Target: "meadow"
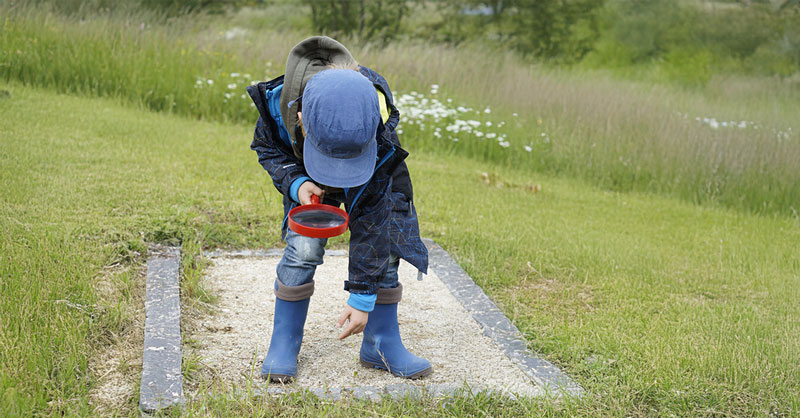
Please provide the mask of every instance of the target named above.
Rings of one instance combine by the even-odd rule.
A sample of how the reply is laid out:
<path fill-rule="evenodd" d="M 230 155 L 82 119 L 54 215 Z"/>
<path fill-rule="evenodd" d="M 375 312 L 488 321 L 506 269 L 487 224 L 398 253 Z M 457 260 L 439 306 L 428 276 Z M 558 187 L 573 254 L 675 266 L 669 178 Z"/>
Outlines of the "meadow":
<path fill-rule="evenodd" d="M 470 108 L 478 110 L 469 119 L 502 127 L 507 141 L 487 141 L 475 135 L 436 135 L 436 128 L 444 129 L 458 119 L 453 115 L 426 118 L 425 123 L 410 126 L 409 145 L 455 153 L 508 166 L 527 166 L 533 171 L 579 178 L 614 191 L 640 191 L 671 195 L 695 203 L 718 205 L 765 214 L 796 215 L 800 204 L 800 173 L 795 166 L 800 157 L 800 143 L 795 122 L 800 91 L 797 81 L 766 78 L 719 77 L 699 91 L 667 85 L 621 80 L 600 72 L 562 70 L 526 65 L 510 53 L 467 46 L 456 48 L 409 43 L 380 46 L 364 43 L 351 46 L 355 56 L 387 77 L 397 92 L 429 94 L 434 83 L 438 87 L 426 105 L 415 104 L 420 117 L 435 98 L 453 108 Z M 120 98 L 153 110 L 224 122 L 252 122 L 252 106 L 243 89 L 247 84 L 281 75 L 285 52 L 306 34 L 265 29 L 257 11 L 248 11 L 224 20 L 211 16 L 153 24 L 154 17 L 144 12 L 87 18 L 66 18 L 24 7 L 6 12 L 0 44 L 4 65 L 0 67 L 0 77 L 78 94 Z"/>
<path fill-rule="evenodd" d="M 409 161 L 424 235 L 443 245 L 525 334 L 531 348 L 560 366 L 588 390 L 585 398 L 557 401 L 544 399 L 513 402 L 478 395 L 442 404 L 434 400 L 326 403 L 306 396 L 271 401 L 211 387 L 175 415 L 489 416 L 639 416 L 664 415 L 791 416 L 800 413 L 800 308 L 800 278 L 798 198 L 797 85 L 773 79 L 716 79 L 703 91 L 621 80 L 599 72 L 582 73 L 524 66 L 511 55 L 474 49 L 397 45 L 385 50 L 357 44 L 354 55 L 389 78 L 406 117 L 400 138 L 413 153 Z M 4 13 L 0 43 L 0 114 L 0 175 L 3 187 L 0 203 L 0 410 L 9 415 L 136 415 L 136 388 L 109 404 L 97 401 L 96 390 L 108 373 L 120 372 L 135 381 L 140 371 L 135 357 L 124 357 L 108 371 L 94 361 L 108 348 L 125 342 L 136 348 L 137 306 L 143 287 L 141 268 L 150 242 L 181 244 L 184 250 L 182 294 L 187 304 L 214 300 L 202 290 L 200 248 L 279 247 L 280 200 L 249 147 L 254 113 L 241 95 L 243 85 L 280 74 L 282 57 L 301 34 L 267 32 L 241 16 L 222 26 L 213 16 L 169 25 L 142 23 L 144 16 L 110 16 L 78 22 L 37 11 L 17 10 Z"/>

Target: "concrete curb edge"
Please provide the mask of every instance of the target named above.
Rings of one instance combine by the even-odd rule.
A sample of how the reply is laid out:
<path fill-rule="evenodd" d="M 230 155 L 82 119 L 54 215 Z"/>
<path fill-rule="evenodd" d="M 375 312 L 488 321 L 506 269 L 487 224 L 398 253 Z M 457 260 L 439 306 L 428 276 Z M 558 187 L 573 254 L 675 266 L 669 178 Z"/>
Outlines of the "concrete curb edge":
<path fill-rule="evenodd" d="M 521 368 L 524 373 L 549 393 L 556 395 L 581 396 L 585 390 L 556 366 L 548 361 L 535 356 L 529 351 L 523 335 L 483 291 L 455 261 L 449 254 L 431 239 L 422 239 L 429 251 L 429 265 L 450 291 L 480 325 L 485 335 L 490 338 L 502 349 L 505 354 Z"/>
<path fill-rule="evenodd" d="M 182 364 L 180 318 L 180 247 L 171 247 L 155 246 L 150 248 L 150 256 L 147 262 L 145 310 L 146 315 L 143 351 L 142 373 L 139 404 L 142 411 L 149 413 L 183 403 L 184 399 L 182 375 Z"/>

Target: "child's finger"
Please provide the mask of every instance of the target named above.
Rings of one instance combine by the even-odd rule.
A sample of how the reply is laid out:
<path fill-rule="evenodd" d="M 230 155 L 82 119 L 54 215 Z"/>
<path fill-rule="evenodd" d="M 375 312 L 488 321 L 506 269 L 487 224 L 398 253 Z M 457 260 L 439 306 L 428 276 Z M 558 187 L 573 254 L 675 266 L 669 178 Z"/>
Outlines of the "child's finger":
<path fill-rule="evenodd" d="M 341 328 L 344 324 L 346 320 L 349 316 L 349 312 L 348 311 L 344 311 L 340 316 L 337 322 L 337 326 Z"/>
<path fill-rule="evenodd" d="M 341 340 L 351 335 L 352 335 L 354 330 L 357 325 L 352 323 L 337 337 Z"/>

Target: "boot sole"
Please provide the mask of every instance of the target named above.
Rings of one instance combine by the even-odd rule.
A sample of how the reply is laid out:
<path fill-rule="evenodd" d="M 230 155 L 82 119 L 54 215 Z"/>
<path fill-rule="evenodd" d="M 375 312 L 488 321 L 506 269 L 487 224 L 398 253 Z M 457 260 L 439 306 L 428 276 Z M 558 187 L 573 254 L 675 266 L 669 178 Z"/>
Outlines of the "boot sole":
<path fill-rule="evenodd" d="M 360 364 L 365 367 L 379 369 L 389 371 L 392 375 L 409 379 L 414 380 L 420 379 L 429 375 L 433 372 L 432 366 L 408 376 L 396 373 L 388 369 L 385 365 L 373 363 L 360 359 Z"/>
<path fill-rule="evenodd" d="M 269 381 L 274 383 L 289 384 L 294 380 L 294 376 L 289 375 L 275 374 L 262 374 L 262 378 Z"/>

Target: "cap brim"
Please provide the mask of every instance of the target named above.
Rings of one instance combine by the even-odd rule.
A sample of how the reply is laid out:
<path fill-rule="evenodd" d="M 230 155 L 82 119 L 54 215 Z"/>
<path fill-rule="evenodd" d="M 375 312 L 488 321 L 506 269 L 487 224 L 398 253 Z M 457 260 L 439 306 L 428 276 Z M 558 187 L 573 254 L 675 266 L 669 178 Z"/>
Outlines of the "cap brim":
<path fill-rule="evenodd" d="M 327 186 L 342 188 L 356 187 L 365 183 L 372 177 L 376 165 L 377 149 L 377 141 L 373 139 L 369 144 L 367 150 L 359 156 L 347 159 L 332 158 L 323 154 L 313 146 L 313 141 L 304 140 L 303 156 L 306 172 L 314 181 Z"/>

